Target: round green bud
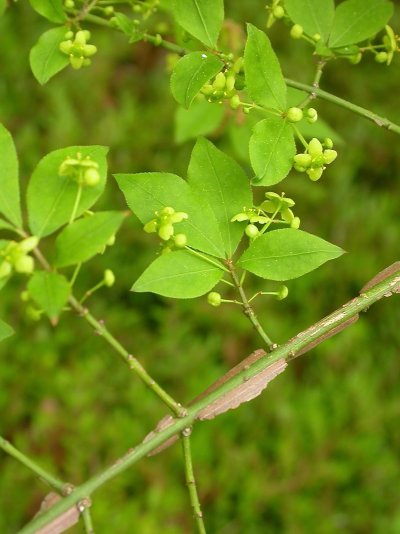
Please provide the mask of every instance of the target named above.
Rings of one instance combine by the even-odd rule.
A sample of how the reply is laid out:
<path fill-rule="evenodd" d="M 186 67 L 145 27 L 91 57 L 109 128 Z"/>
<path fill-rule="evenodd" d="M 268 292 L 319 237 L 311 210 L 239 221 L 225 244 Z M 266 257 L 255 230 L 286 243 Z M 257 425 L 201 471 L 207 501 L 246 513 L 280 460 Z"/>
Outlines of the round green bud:
<path fill-rule="evenodd" d="M 107 16 L 112 16 L 114 13 L 114 7 L 112 6 L 106 6 L 104 10 L 104 14 Z"/>
<path fill-rule="evenodd" d="M 362 59 L 362 54 L 363 53 L 359 52 L 358 53 L 354 55 L 349 57 L 349 59 L 350 63 L 355 65 L 360 63 Z"/>
<path fill-rule="evenodd" d="M 309 177 L 312 181 L 316 181 L 320 179 L 322 175 L 323 171 L 323 168 L 321 167 L 319 168 L 313 168 L 309 169 L 306 171 Z"/>
<path fill-rule="evenodd" d="M 87 32 L 84 30 L 80 30 L 76 32 L 74 42 L 78 45 L 85 45 L 88 39 L 90 38 L 90 34 L 89 33 L 89 38 L 87 36 Z"/>
<path fill-rule="evenodd" d="M 296 154 L 294 157 L 294 161 L 296 165 L 301 166 L 299 167 L 307 168 L 311 165 L 312 157 L 310 154 L 304 153 L 299 153 L 301 154 Z"/>
<path fill-rule="evenodd" d="M 12 271 L 12 267 L 11 263 L 7 261 L 3 261 L 0 265 L 0 279 L 8 277 L 11 273 Z"/>
<path fill-rule="evenodd" d="M 303 117 L 303 110 L 297 107 L 292 107 L 288 109 L 287 114 L 287 118 L 290 122 L 295 123 L 301 121 Z"/>
<path fill-rule="evenodd" d="M 15 261 L 14 267 L 16 271 L 16 272 L 24 274 L 31 274 L 34 270 L 34 261 L 32 257 L 27 255 L 19 258 Z"/>
<path fill-rule="evenodd" d="M 281 300 L 285 299 L 288 295 L 289 291 L 287 287 L 288 286 L 282 285 L 278 290 L 276 296 L 277 300 Z"/>
<path fill-rule="evenodd" d="M 323 148 L 321 142 L 316 138 L 312 138 L 309 143 L 308 148 L 308 152 L 313 158 L 319 155 L 322 155 L 323 152 Z"/>
<path fill-rule="evenodd" d="M 30 295 L 28 291 L 27 290 L 20 292 L 20 298 L 22 302 L 28 302 L 30 299 Z"/>
<path fill-rule="evenodd" d="M 114 285 L 115 281 L 115 276 L 112 270 L 108 269 L 107 268 L 104 272 L 104 278 L 103 276 L 104 283 L 106 287 L 111 287 Z"/>
<path fill-rule="evenodd" d="M 301 166 L 302 165 L 299 165 L 295 163 L 294 165 L 294 169 L 299 172 L 301 172 L 301 173 L 306 171 L 306 168 Z"/>
<path fill-rule="evenodd" d="M 333 142 L 331 138 L 325 138 L 323 144 L 324 147 L 328 149 L 332 149 L 333 147 Z"/>
<path fill-rule="evenodd" d="M 321 35 L 319 33 L 315 33 L 312 37 L 312 39 L 316 42 L 320 41 L 321 39 Z"/>
<path fill-rule="evenodd" d="M 325 164 L 329 164 L 333 162 L 337 157 L 337 152 L 334 150 L 330 149 L 326 149 L 323 153 L 323 160 Z"/>
<path fill-rule="evenodd" d="M 185 234 L 181 233 L 174 236 L 174 242 L 176 247 L 179 248 L 183 248 L 186 246 L 187 242 L 187 237 Z"/>
<path fill-rule="evenodd" d="M 221 72 L 217 74 L 214 81 L 212 85 L 216 91 L 220 91 L 224 90 L 226 83 L 226 79 L 224 73 Z"/>
<path fill-rule="evenodd" d="M 71 53 L 73 46 L 73 44 L 71 40 L 67 40 L 62 42 L 59 44 L 59 50 L 65 54 L 69 55 Z"/>
<path fill-rule="evenodd" d="M 158 231 L 159 236 L 162 240 L 167 241 L 172 237 L 174 233 L 174 229 L 172 224 L 170 224 L 166 223 L 161 225 Z"/>
<path fill-rule="evenodd" d="M 375 55 L 375 60 L 379 63 L 386 63 L 388 58 L 388 56 L 387 52 L 383 51 L 381 51 Z"/>
<path fill-rule="evenodd" d="M 137 4 L 135 4 L 132 9 L 135 13 L 139 13 L 142 12 L 142 6 Z"/>
<path fill-rule="evenodd" d="M 294 217 L 290 224 L 290 227 L 294 229 L 298 229 L 300 226 L 300 222 L 301 222 L 299 217 Z"/>
<path fill-rule="evenodd" d="M 304 32 L 304 30 L 302 26 L 298 24 L 294 24 L 296 25 L 293 25 L 290 31 L 290 36 L 294 39 L 300 39 L 302 36 Z"/>
<path fill-rule="evenodd" d="M 307 118 L 312 119 L 317 119 L 318 117 L 318 113 L 316 109 L 314 108 L 308 108 L 306 112 Z"/>
<path fill-rule="evenodd" d="M 65 36 L 65 39 L 69 40 L 73 39 L 74 35 L 73 31 L 68 31 L 67 33 L 66 31 L 64 38 Z"/>
<path fill-rule="evenodd" d="M 274 7 L 272 11 L 273 15 L 276 19 L 280 19 L 284 17 L 285 13 L 285 11 L 283 7 L 278 5 L 279 6 Z"/>
<path fill-rule="evenodd" d="M 100 181 L 101 178 L 99 173 L 97 169 L 93 168 L 86 169 L 83 175 L 83 184 L 89 187 L 93 187 L 97 185 Z"/>
<path fill-rule="evenodd" d="M 230 100 L 230 105 L 231 109 L 235 110 L 239 108 L 240 104 L 241 103 L 240 98 L 238 94 L 236 94 L 232 96 Z"/>
<path fill-rule="evenodd" d="M 105 245 L 110 247 L 114 245 L 116 240 L 116 238 L 115 234 L 111 236 L 106 243 L 107 244 Z"/>
<path fill-rule="evenodd" d="M 74 0 L 65 0 L 64 5 L 67 9 L 73 9 L 75 7 L 75 3 Z"/>
<path fill-rule="evenodd" d="M 249 238 L 254 239 L 259 233 L 259 229 L 254 224 L 250 224 L 246 226 L 245 231 L 246 234 Z"/>
<path fill-rule="evenodd" d="M 210 292 L 207 296 L 207 300 L 209 304 L 215 307 L 217 307 L 221 305 L 221 297 L 220 293 L 216 292 Z"/>
<path fill-rule="evenodd" d="M 39 238 L 35 236 L 30 236 L 19 243 L 18 247 L 20 251 L 26 253 L 30 252 L 36 248 L 39 242 Z"/>
<path fill-rule="evenodd" d="M 28 306 L 26 309 L 26 314 L 28 318 L 34 321 L 39 321 L 41 317 L 42 312 L 32 306 Z"/>
<path fill-rule="evenodd" d="M 313 123 L 317 122 L 318 118 L 316 115 L 315 117 L 311 118 L 309 117 L 308 116 L 307 121 L 309 124 L 313 124 Z"/>

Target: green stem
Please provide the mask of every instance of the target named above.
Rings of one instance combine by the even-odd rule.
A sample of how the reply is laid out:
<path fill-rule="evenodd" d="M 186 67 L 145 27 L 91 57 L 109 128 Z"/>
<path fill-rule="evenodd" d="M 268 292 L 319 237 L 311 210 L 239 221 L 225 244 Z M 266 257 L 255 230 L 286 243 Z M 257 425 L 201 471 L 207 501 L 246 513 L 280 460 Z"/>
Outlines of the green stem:
<path fill-rule="evenodd" d="M 69 221 L 69 224 L 72 224 L 74 222 L 78 209 L 81 198 L 83 188 L 81 184 L 79 184 L 78 187 L 77 193 L 72 211 Z"/>
<path fill-rule="evenodd" d="M 185 246 L 185 250 L 195 256 L 199 257 L 205 261 L 218 268 L 227 272 L 229 272 L 229 271 L 225 266 L 220 263 L 201 253 L 187 246 Z"/>
<path fill-rule="evenodd" d="M 373 304 L 384 297 L 400 292 L 400 267 L 392 274 L 320 321 L 257 361 L 249 367 L 236 374 L 210 393 L 201 398 L 189 408 L 185 417 L 175 419 L 163 430 L 155 432 L 151 438 L 141 443 L 113 464 L 75 489 L 72 493 L 64 498 L 47 511 L 34 519 L 19 532 L 19 534 L 33 534 L 40 528 L 46 525 L 76 503 L 128 468 L 172 437 L 191 426 L 197 415 L 201 410 L 236 387 L 240 384 L 264 370 L 276 361 L 283 359 L 289 361 L 305 353 L 312 340 L 320 344 L 328 334 L 334 334 L 362 311 L 366 310 Z"/>
<path fill-rule="evenodd" d="M 81 268 L 82 264 L 83 263 L 78 263 L 74 270 L 73 274 L 71 278 L 70 283 L 71 289 L 75 283 Z"/>
<path fill-rule="evenodd" d="M 295 124 L 291 123 L 292 128 L 306 150 L 308 149 L 308 144 L 304 137 L 301 133 L 298 128 Z"/>
<path fill-rule="evenodd" d="M 242 302 L 245 315 L 249 318 L 255 329 L 266 344 L 270 350 L 273 348 L 274 344 L 269 337 L 259 322 L 257 317 L 253 309 L 248 300 L 238 277 L 236 271 L 232 262 L 227 262 L 228 267 L 234 284 L 240 296 Z"/>
<path fill-rule="evenodd" d="M 42 468 L 32 460 L 26 456 L 12 445 L 11 443 L 0 436 L 0 448 L 5 452 L 24 465 L 29 469 L 35 473 L 43 480 L 46 482 L 59 493 L 63 494 L 68 486 L 69 485 L 60 480 L 49 473 Z"/>
<path fill-rule="evenodd" d="M 90 509 L 90 507 L 86 507 L 82 513 L 82 515 L 85 531 L 86 534 L 95 534 Z"/>
<path fill-rule="evenodd" d="M 317 67 L 312 85 L 313 89 L 318 89 L 319 87 L 319 83 L 321 79 L 324 67 L 326 64 L 326 60 L 322 59 L 320 59 L 317 63 Z M 298 107 L 303 109 L 304 108 L 313 100 L 317 97 L 315 92 L 311 92 L 299 105 Z"/>
<path fill-rule="evenodd" d="M 378 126 L 398 134 L 400 134 L 400 126 L 392 122 L 391 121 L 376 114 L 367 109 L 361 107 L 348 101 L 331 94 L 318 88 L 285 78 L 286 84 L 291 87 L 310 93 L 315 93 L 316 97 L 322 98 L 322 99 L 335 104 L 369 120 L 373 122 Z"/>
<path fill-rule="evenodd" d="M 190 438 L 191 428 L 183 429 L 182 436 L 182 444 L 185 466 L 185 473 L 186 483 L 188 488 L 190 500 L 193 511 L 193 516 L 195 520 L 197 528 L 199 534 L 206 534 L 202 511 L 197 491 L 192 459 Z"/>
<path fill-rule="evenodd" d="M 83 297 L 81 298 L 80 303 L 82 304 L 96 291 L 101 288 L 105 285 L 105 281 L 103 280 L 101 281 L 90 289 L 86 291 Z"/>

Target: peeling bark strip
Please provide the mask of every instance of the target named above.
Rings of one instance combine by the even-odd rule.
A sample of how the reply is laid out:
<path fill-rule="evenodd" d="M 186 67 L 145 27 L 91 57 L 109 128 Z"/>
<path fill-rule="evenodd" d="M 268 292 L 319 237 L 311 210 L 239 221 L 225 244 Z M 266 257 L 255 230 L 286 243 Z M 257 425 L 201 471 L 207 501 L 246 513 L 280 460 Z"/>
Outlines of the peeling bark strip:
<path fill-rule="evenodd" d="M 256 375 L 249 378 L 241 384 L 212 402 L 200 411 L 197 415 L 197 419 L 202 420 L 211 419 L 229 410 L 237 408 L 243 403 L 251 400 L 258 396 L 276 376 L 283 372 L 287 366 L 286 360 L 282 358 L 271 365 Z"/>
<path fill-rule="evenodd" d="M 400 271 L 400 261 L 397 261 L 377 274 L 368 282 L 364 285 L 360 291 L 360 294 L 364 293 L 381 282 L 385 280 L 395 273 Z M 399 292 L 400 288 L 397 288 L 397 292 Z"/>
<path fill-rule="evenodd" d="M 36 531 L 35 534 L 60 534 L 64 532 L 74 525 L 78 523 L 80 514 L 78 509 L 75 505 L 66 511 L 44 527 Z M 51 491 L 44 499 L 41 504 L 40 510 L 35 517 L 37 517 L 48 510 L 58 502 L 62 498 L 57 494 Z"/>
<path fill-rule="evenodd" d="M 298 352 L 291 354 L 290 352 L 285 361 L 289 361 L 294 358 L 302 355 L 309 351 L 324 341 L 332 337 L 338 333 L 342 331 L 356 322 L 360 318 L 358 313 L 343 323 L 335 327 L 331 330 L 321 335 L 302 348 Z"/>

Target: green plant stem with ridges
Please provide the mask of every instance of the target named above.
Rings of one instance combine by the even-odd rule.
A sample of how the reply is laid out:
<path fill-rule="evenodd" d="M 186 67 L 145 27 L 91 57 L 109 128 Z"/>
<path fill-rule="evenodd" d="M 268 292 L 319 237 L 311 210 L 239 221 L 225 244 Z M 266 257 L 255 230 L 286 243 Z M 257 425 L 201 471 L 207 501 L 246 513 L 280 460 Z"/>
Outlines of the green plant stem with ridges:
<path fill-rule="evenodd" d="M 357 297 L 353 299 L 331 314 L 266 355 L 225 382 L 218 388 L 202 398 L 188 408 L 188 412 L 186 416 L 174 419 L 171 425 L 160 431 L 156 431 L 152 437 L 129 451 L 112 465 L 74 489 L 72 493 L 64 498 L 47 511 L 34 519 L 19 532 L 19 534 L 33 534 L 83 498 L 91 495 L 94 491 L 158 447 L 168 439 L 192 425 L 200 411 L 210 404 L 250 378 L 256 375 L 277 361 L 283 359 L 289 361 L 302 354 L 301 350 L 306 348 L 314 340 L 317 344 L 323 341 L 324 336 L 335 331 L 361 312 L 366 310 L 373 304 L 384 297 L 400 292 L 400 268 L 397 268 L 392 274 Z"/>
<path fill-rule="evenodd" d="M 3 451 L 11 456 L 36 474 L 43 480 L 59 493 L 63 494 L 69 485 L 59 479 L 46 471 L 32 460 L 17 449 L 11 443 L 0 436 L 0 447 Z"/>
<path fill-rule="evenodd" d="M 193 512 L 193 515 L 197 528 L 199 534 L 206 534 L 206 531 L 197 490 L 192 458 L 190 436 L 191 428 L 183 430 L 181 439 L 185 466 L 185 473 L 186 483 L 188 488 L 190 500 Z"/>

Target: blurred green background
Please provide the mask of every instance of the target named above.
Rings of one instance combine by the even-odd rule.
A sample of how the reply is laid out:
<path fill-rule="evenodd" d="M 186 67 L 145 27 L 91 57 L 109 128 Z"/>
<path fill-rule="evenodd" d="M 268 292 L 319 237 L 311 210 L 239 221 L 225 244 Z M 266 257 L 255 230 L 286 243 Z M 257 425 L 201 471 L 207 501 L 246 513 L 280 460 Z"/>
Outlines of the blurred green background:
<path fill-rule="evenodd" d="M 400 417 L 400 320 L 398 296 L 376 304 L 353 327 L 294 362 L 258 399 L 212 421 L 196 425 L 193 434 L 193 451 L 199 491 L 209 532 L 223 534 L 300 533 L 400 533 L 399 483 Z M 0 19 L 0 119 L 14 135 L 20 158 L 23 188 L 38 160 L 49 151 L 72 144 L 104 144 L 110 147 L 110 172 L 169 171 L 185 176 L 193 140 L 178 144 L 174 140 L 175 103 L 170 95 L 165 51 L 144 44 L 128 45 L 122 34 L 93 27 L 93 42 L 100 48 L 91 68 L 76 72 L 68 69 L 40 88 L 29 71 L 29 51 L 41 32 L 51 27 L 21 0 Z M 26 281 L 21 276 L 1 292 L 0 315 L 17 329 L 16 335 L 0 345 L 0 433 L 41 464 L 72 483 L 79 483 L 104 468 L 142 439 L 166 411 L 79 317 L 65 313 L 56 329 L 46 321 L 31 323 L 18 296 Z M 344 247 L 349 254 L 290 284 L 290 296 L 283 302 L 260 300 L 255 304 L 260 319 L 275 341 L 283 342 L 357 294 L 361 286 L 383 267 L 399 259 L 400 138 L 344 110 L 318 100 L 316 106 L 321 115 L 342 138 L 338 159 L 316 184 L 295 172 L 275 189 L 296 199 L 302 228 Z M 116 245 L 85 267 L 77 285 L 82 293 L 101 278 L 104 268 L 112 268 L 118 278 L 115 287 L 94 295 L 89 306 L 175 397 L 186 402 L 262 343 L 236 307 L 210 308 L 204 298 L 191 301 L 173 301 L 149 294 L 132 294 L 128 289 L 156 252 L 156 240 L 144 234 L 134 217 L 129 218 L 118 237 Z M 143 460 L 94 494 L 93 517 L 97 533 L 174 534 L 193 531 L 179 444 L 158 456 Z M 339 60 L 328 65 L 321 85 L 325 89 L 399 122 L 399 58 L 388 68 L 366 58 L 358 67 Z M 33 516 L 48 489 L 20 464 L 0 452 L 0 533 L 12 534 Z M 287 76 L 310 84 L 315 62 L 308 45 L 290 39 L 283 25 L 276 25 L 269 33 Z M 210 138 L 250 170 L 243 146 L 237 146 L 241 131 L 227 111 L 224 128 L 218 128 Z M 263 1 L 226 2 L 227 17 L 240 24 L 248 20 L 264 29 L 266 17 Z M 111 177 L 99 207 L 124 209 L 123 199 Z M 260 288 L 260 280 L 252 280 L 247 291 Z M 235 41 L 240 44 L 240 30 L 234 25 Z M 393 27 L 400 28 L 399 9 Z"/>

